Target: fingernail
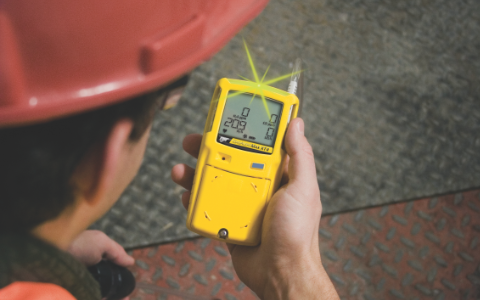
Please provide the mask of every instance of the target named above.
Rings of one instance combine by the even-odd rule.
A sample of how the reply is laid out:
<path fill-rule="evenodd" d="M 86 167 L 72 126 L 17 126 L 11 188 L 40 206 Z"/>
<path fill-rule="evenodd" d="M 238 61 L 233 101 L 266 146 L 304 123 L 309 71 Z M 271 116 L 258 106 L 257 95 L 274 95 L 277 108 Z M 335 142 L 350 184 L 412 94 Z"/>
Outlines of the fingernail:
<path fill-rule="evenodd" d="M 299 131 L 303 136 L 304 134 L 304 124 L 303 120 L 301 120 L 297 123 L 297 127 Z"/>

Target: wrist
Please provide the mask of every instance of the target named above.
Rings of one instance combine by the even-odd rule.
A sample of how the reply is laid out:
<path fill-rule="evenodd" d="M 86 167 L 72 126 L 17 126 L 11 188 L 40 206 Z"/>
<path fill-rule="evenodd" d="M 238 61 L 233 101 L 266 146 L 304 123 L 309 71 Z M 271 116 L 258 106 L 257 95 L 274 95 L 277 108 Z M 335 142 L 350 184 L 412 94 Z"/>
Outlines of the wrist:
<path fill-rule="evenodd" d="M 270 275 L 265 287 L 262 299 L 267 300 L 305 299 L 307 300 L 312 299 L 321 299 L 330 300 L 339 299 L 336 291 L 320 260 L 317 262 L 306 262 L 302 264 L 295 264 L 290 267 L 285 266 L 279 269 Z"/>

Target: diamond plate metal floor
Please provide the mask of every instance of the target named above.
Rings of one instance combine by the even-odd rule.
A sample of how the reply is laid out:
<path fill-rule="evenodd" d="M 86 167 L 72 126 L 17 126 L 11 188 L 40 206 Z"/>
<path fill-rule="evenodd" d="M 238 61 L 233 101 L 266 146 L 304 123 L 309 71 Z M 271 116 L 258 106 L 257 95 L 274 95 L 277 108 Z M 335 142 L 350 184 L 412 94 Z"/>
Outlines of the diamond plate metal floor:
<path fill-rule="evenodd" d="M 144 163 L 138 176 L 111 212 L 95 225 L 128 248 L 195 236 L 185 228 L 185 213 L 179 201 L 182 190 L 171 182 L 169 172 L 173 164 L 181 162 L 196 163 L 181 151 L 181 141 L 186 134 L 202 132 L 215 82 L 222 77 L 251 76 L 243 47 L 242 36 L 247 41 L 259 72 L 271 65 L 267 79 L 290 71 L 290 64 L 298 55 L 307 62 L 304 116 L 307 136 L 314 149 L 319 184 L 325 213 L 333 213 L 456 191 L 480 187 L 480 52 L 480 0 L 435 0 L 417 1 L 377 0 L 306 0 L 300 1 L 278 0 L 271 2 L 260 16 L 247 26 L 217 55 L 193 72 L 191 81 L 183 99 L 177 107 L 161 113 L 156 119 Z M 279 83 L 277 87 L 284 88 L 286 83 Z"/>
<path fill-rule="evenodd" d="M 323 217 L 319 233 L 322 261 L 342 299 L 382 300 L 389 299 L 480 299 L 480 189 L 466 192 L 382 206 Z M 132 254 L 136 259 L 136 265 L 133 269 L 139 285 L 132 296 L 132 300 L 175 299 L 257 299 L 255 295 L 241 283 L 235 274 L 227 249 L 223 243 L 202 238 L 133 250 Z"/>

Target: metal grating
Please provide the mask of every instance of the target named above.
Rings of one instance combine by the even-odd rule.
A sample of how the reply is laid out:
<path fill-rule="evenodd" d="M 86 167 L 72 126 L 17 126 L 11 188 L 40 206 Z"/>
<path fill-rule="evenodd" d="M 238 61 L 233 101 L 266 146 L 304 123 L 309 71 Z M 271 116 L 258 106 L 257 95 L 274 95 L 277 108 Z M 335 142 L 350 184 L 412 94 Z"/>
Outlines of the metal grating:
<path fill-rule="evenodd" d="M 419 299 L 480 299 L 480 190 L 467 192 L 389 205 L 333 215 L 322 218 L 319 232 L 322 261 L 336 287 L 341 299 L 383 300 L 406 299 L 412 300 Z M 235 274 L 227 249 L 223 243 L 202 238 L 135 250 L 132 255 L 136 258 L 135 274 L 139 283 L 138 287 L 131 300 L 176 299 L 257 299 L 248 288 L 243 285 Z"/>
<path fill-rule="evenodd" d="M 189 88 L 179 106 L 158 116 L 143 166 L 137 178 L 111 213 L 95 225 L 126 246 L 131 247 L 169 241 L 193 236 L 184 226 L 185 214 L 179 202 L 181 190 L 170 181 L 169 170 L 177 162 L 195 163 L 181 152 L 181 140 L 188 133 L 202 131 L 215 81 L 222 77 L 251 76 L 243 48 L 242 35 L 246 39 L 259 70 L 264 70 L 271 64 L 268 79 L 291 70 L 289 65 L 298 55 L 307 62 L 304 118 L 306 122 L 306 134 L 313 146 L 325 213 L 332 213 L 466 189 L 480 186 L 480 84 L 480 42 L 479 1 L 455 1 L 439 0 L 408 2 L 389 0 L 329 1 L 323 0 L 289 1 L 280 0 L 270 3 L 264 12 L 211 60 L 194 71 Z M 285 83 L 277 85 L 284 88 Z"/>

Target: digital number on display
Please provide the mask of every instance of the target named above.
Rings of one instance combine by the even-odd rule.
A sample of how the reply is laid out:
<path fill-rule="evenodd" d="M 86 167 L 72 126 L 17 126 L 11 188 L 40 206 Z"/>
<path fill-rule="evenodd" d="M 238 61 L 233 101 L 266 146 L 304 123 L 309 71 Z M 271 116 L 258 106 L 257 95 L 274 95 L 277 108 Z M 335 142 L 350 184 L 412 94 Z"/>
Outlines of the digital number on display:
<path fill-rule="evenodd" d="M 262 98 L 248 94 L 238 94 L 227 99 L 222 118 L 219 134 L 224 142 L 228 137 L 257 143 L 272 147 L 276 138 L 276 134 L 280 118 L 279 117 L 283 107 L 282 103 L 266 98 L 266 105 Z M 268 113 L 266 108 L 268 106 Z"/>

